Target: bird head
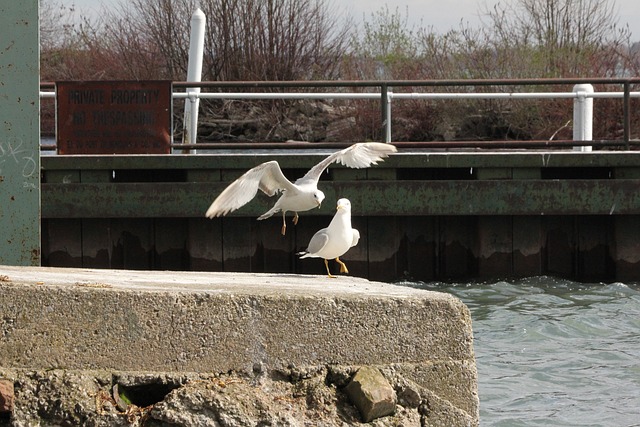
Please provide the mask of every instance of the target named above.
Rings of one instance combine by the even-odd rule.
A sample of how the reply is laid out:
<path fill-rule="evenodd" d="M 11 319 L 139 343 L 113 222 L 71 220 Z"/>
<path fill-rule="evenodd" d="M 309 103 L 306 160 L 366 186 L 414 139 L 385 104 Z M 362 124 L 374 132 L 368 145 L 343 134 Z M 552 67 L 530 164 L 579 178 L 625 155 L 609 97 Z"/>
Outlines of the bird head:
<path fill-rule="evenodd" d="M 345 198 L 342 198 L 338 200 L 337 205 L 337 210 L 343 210 L 349 212 L 350 212 L 351 208 L 351 204 L 349 200 Z"/>
<path fill-rule="evenodd" d="M 323 192 L 319 190 L 317 190 L 313 193 L 313 197 L 318 207 L 320 207 L 323 200 L 324 200 L 325 196 Z"/>

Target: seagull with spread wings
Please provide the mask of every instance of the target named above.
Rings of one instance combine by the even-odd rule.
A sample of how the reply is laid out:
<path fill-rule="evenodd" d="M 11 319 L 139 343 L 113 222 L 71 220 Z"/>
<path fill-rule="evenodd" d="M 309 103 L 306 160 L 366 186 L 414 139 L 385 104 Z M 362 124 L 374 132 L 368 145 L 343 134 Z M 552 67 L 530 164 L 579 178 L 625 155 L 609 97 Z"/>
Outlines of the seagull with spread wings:
<path fill-rule="evenodd" d="M 269 196 L 282 193 L 273 207 L 257 219 L 262 220 L 270 217 L 276 213 L 282 212 L 283 224 L 281 232 L 284 236 L 286 232 L 286 221 L 285 216 L 287 212 L 294 212 L 293 224 L 298 224 L 298 212 L 306 211 L 320 206 L 325 197 L 323 192 L 317 188 L 320 176 L 329 165 L 336 162 L 351 168 L 363 168 L 368 167 L 387 157 L 398 150 L 391 144 L 370 142 L 372 143 L 357 143 L 330 155 L 312 168 L 302 177 L 293 183 L 285 177 L 277 161 L 271 161 L 263 163 L 249 170 L 227 187 L 213 202 L 206 212 L 206 217 L 211 218 L 223 216 L 243 206 L 249 202 L 256 196 L 258 189 Z"/>

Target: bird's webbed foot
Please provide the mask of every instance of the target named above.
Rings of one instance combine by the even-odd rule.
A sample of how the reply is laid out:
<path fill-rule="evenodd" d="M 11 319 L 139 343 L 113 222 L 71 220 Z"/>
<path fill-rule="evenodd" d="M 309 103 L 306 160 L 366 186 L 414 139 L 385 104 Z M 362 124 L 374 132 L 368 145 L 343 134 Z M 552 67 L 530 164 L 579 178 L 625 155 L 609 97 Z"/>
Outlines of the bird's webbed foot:
<path fill-rule="evenodd" d="M 349 273 L 348 269 L 345 263 L 340 260 L 339 257 L 334 260 L 340 265 L 340 272 L 343 273 Z"/>
<path fill-rule="evenodd" d="M 329 278 L 336 278 L 336 276 L 332 275 L 329 268 L 328 264 L 328 260 L 326 258 L 324 261 L 328 275 Z"/>

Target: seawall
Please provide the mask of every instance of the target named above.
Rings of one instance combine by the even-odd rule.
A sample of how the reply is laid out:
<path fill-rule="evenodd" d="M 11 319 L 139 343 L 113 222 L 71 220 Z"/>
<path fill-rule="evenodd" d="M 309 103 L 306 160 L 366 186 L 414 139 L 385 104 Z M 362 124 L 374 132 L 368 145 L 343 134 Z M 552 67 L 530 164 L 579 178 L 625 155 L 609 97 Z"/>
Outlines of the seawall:
<path fill-rule="evenodd" d="M 276 200 L 262 195 L 224 218 L 206 219 L 204 213 L 212 201 L 231 182 L 247 170 L 267 160 L 277 160 L 288 179 L 296 179 L 334 150 L 264 150 L 255 153 L 215 151 L 211 154 L 157 156 L 43 156 L 42 161 L 42 265 L 64 267 L 323 274 L 324 265 L 297 259 L 295 253 L 305 248 L 313 234 L 331 221 L 338 198 L 345 197 L 351 201 L 353 226 L 361 232 L 361 243 L 344 255 L 352 275 L 386 283 L 405 278 L 412 281 L 463 281 L 546 275 L 590 283 L 637 280 L 640 275 L 639 253 L 640 225 L 640 151 L 571 152 L 566 150 L 436 151 L 401 149 L 376 167 L 359 170 L 332 165 L 318 183 L 327 198 L 320 208 L 301 213 L 299 224 L 289 227 L 286 236 L 276 236 L 281 226 L 280 217 L 257 222 L 255 218 L 269 209 Z"/>
<path fill-rule="evenodd" d="M 233 383 L 247 382 L 264 391 L 265 384 L 295 384 L 316 377 L 334 393 L 333 405 L 347 404 L 340 392 L 361 366 L 377 367 L 397 394 L 395 417 L 416 417 L 450 425 L 478 425 L 477 379 L 470 314 L 466 306 L 452 295 L 346 277 L 332 279 L 322 276 L 275 274 L 173 272 L 1 266 L 0 277 L 0 378 L 14 385 L 14 407 L 8 417 L 30 419 L 46 412 L 34 402 L 52 399 L 61 408 L 57 415 L 81 413 L 99 425 L 113 425 L 126 408 L 106 407 L 97 401 L 114 400 L 113 386 L 152 393 L 154 383 L 166 391 L 147 406 L 149 411 L 200 383 L 218 384 L 233 375 Z M 83 387 L 90 384 L 85 404 L 67 396 L 61 389 Z M 38 396 L 35 390 L 48 390 L 49 395 Z"/>

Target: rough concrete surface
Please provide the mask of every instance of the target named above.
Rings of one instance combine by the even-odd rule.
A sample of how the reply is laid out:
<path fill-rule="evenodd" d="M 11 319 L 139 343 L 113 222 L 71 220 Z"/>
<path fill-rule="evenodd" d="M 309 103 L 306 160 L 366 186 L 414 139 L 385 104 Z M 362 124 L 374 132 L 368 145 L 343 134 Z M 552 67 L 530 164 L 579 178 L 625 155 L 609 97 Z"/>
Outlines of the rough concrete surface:
<path fill-rule="evenodd" d="M 39 425 L 75 424 L 73 420 L 95 425 L 118 425 L 125 417 L 140 425 L 305 425 L 341 425 L 359 423 L 361 418 L 343 390 L 360 366 L 376 366 L 398 394 L 395 414 L 372 421 L 377 425 L 478 425 L 477 373 L 474 359 L 471 320 L 467 307 L 451 295 L 355 278 L 269 274 L 98 270 L 0 266 L 0 377 L 15 383 L 14 409 L 8 420 L 15 425 L 32 425 L 29 420 L 38 420 Z M 153 394 L 127 407 L 126 392 L 138 399 Z M 112 393 L 115 384 L 124 392 Z"/>

